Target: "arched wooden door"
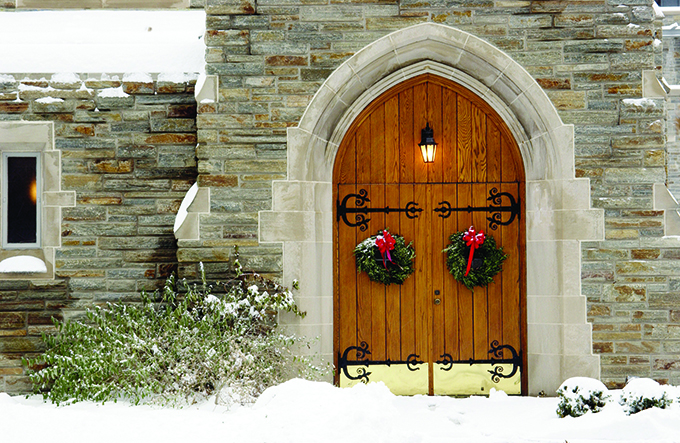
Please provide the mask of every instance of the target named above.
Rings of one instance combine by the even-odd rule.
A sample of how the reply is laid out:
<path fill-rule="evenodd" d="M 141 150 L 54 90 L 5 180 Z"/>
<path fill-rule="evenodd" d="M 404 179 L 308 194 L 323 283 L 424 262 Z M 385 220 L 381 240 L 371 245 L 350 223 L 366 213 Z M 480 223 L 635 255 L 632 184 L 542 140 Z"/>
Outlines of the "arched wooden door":
<path fill-rule="evenodd" d="M 337 381 L 342 387 L 366 381 L 384 381 L 393 392 L 403 394 L 464 394 L 487 393 L 492 386 L 510 393 L 526 392 L 524 214 L 524 172 L 519 149 L 508 128 L 493 109 L 472 92 L 451 81 L 429 74 L 407 80 L 379 96 L 352 123 L 340 146 L 334 168 L 335 229 L 334 318 Z M 470 291 L 449 275 L 443 250 L 448 244 L 450 235 L 472 225 L 490 234 L 509 256 L 493 284 Z M 416 251 L 415 272 L 401 285 L 386 285 L 370 281 L 366 274 L 357 272 L 353 251 L 359 242 L 385 228 L 412 241 Z M 425 165 L 418 148 L 421 130 L 429 122 L 438 145 L 435 162 Z M 405 212 L 409 204 L 421 212 Z"/>

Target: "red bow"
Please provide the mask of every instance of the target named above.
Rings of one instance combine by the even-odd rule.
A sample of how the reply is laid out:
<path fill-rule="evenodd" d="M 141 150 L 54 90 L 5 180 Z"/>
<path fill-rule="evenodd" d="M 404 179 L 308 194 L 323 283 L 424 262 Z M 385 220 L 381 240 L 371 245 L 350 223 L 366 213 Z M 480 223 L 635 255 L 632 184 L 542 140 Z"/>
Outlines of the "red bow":
<path fill-rule="evenodd" d="M 391 256 L 389 251 L 393 250 L 396 242 L 392 236 L 387 230 L 383 230 L 383 235 L 378 235 L 375 242 L 383 258 L 383 264 L 385 268 L 387 268 L 386 263 L 387 259 L 392 262 Z"/>
<path fill-rule="evenodd" d="M 463 234 L 463 239 L 470 248 L 470 252 L 466 271 L 464 276 L 467 276 L 470 270 L 474 254 L 474 250 L 480 247 L 484 243 L 485 239 L 485 235 L 483 231 L 481 231 L 477 234 L 473 226 L 472 226 Z"/>

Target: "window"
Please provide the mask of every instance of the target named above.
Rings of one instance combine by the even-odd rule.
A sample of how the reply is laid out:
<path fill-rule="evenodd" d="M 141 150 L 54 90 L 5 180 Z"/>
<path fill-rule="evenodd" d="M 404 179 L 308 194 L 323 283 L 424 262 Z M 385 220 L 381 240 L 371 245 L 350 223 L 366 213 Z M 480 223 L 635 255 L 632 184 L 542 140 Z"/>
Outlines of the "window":
<path fill-rule="evenodd" d="M 22 153 L 5 152 L 2 156 L 2 168 L 3 172 L 2 183 L 2 243 L 4 249 L 27 249 L 40 247 L 41 201 L 42 188 L 41 183 L 41 165 L 39 153 Z"/>
<path fill-rule="evenodd" d="M 0 280 L 53 279 L 56 249 L 61 246 L 61 210 L 65 207 L 74 207 L 76 203 L 76 191 L 61 191 L 61 152 L 54 147 L 54 122 L 0 121 Z"/>
<path fill-rule="evenodd" d="M 680 0 L 657 0 L 657 4 L 662 7 L 675 7 L 680 6 Z"/>

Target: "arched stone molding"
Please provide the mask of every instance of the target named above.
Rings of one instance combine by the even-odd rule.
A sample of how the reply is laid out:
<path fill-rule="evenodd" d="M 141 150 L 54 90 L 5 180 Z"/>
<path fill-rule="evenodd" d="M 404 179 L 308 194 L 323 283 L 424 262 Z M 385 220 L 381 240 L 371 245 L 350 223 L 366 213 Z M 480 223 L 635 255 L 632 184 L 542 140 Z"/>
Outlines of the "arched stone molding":
<path fill-rule="evenodd" d="M 521 66 L 505 53 L 475 36 L 447 26 L 426 23 L 396 31 L 367 46 L 336 69 L 323 84 L 310 103 L 298 126 L 288 130 L 288 179 L 273 183 L 273 210 L 260 212 L 260 242 L 284 243 L 284 281 L 301 280 L 300 304 L 310 314 L 303 320 L 283 319 L 300 334 L 319 338 L 317 351 L 331 361 L 333 350 L 333 297 L 332 172 L 337 149 L 349 125 L 365 106 L 389 88 L 409 78 L 427 72 L 451 79 L 465 86 L 487 101 L 508 124 L 520 147 L 526 172 L 527 246 L 527 329 L 529 392 L 535 394 L 541 391 L 551 394 L 564 379 L 575 375 L 599 377 L 599 358 L 593 355 L 591 326 L 587 323 L 585 298 L 581 296 L 580 273 L 581 262 L 580 241 L 604 239 L 604 215 L 602 210 L 590 209 L 589 179 L 574 179 L 573 126 L 563 124 L 555 108 L 539 85 Z"/>

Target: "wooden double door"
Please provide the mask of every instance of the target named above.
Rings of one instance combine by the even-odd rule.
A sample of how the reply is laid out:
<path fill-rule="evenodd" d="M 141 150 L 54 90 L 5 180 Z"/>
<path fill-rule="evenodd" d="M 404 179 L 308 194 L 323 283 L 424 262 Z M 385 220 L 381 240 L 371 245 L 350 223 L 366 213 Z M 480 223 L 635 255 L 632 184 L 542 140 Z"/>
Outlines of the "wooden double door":
<path fill-rule="evenodd" d="M 334 309 L 334 342 L 336 354 L 336 382 L 343 386 L 370 381 L 383 381 L 395 394 L 487 394 L 491 386 L 515 394 L 526 392 L 524 236 L 524 174 L 519 148 L 507 127 L 492 108 L 472 92 L 455 83 L 433 75 L 422 75 L 397 85 L 373 101 L 351 125 L 339 148 L 334 171 L 335 226 Z M 492 236 L 508 256 L 501 271 L 487 287 L 478 287 L 472 292 L 455 280 L 446 267 L 446 256 L 442 251 L 449 243 L 449 236 L 472 226 Z M 404 237 L 415 248 L 415 271 L 402 285 L 377 283 L 357 271 L 353 251 L 358 243 L 384 229 Z M 420 132 L 429 122 L 438 145 L 434 163 L 424 163 L 419 150 Z"/>

